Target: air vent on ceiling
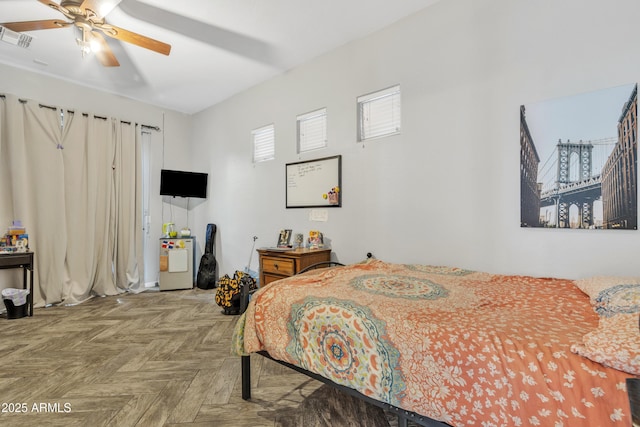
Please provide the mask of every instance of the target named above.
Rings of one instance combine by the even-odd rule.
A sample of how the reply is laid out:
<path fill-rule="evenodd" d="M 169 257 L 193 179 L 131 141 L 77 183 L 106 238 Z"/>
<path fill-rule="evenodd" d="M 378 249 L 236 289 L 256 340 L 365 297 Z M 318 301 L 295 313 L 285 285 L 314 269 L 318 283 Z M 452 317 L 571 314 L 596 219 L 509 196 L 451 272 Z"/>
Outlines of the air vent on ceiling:
<path fill-rule="evenodd" d="M 0 39 L 4 42 L 24 48 L 28 48 L 33 38 L 31 36 L 21 33 L 16 32 L 4 27 L 0 26 Z"/>

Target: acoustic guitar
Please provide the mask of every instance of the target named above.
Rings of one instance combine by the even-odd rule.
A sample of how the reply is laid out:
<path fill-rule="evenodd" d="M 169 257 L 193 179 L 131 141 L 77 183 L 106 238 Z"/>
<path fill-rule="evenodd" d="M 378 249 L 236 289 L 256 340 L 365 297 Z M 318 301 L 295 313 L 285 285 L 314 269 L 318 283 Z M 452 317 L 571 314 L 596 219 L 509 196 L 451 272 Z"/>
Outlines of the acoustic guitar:
<path fill-rule="evenodd" d="M 206 230 L 206 235 L 205 252 L 201 258 L 197 275 L 196 284 L 199 289 L 211 289 L 216 287 L 217 275 L 217 262 L 215 256 L 215 246 L 214 244 L 217 228 L 215 224 L 208 224 Z"/>

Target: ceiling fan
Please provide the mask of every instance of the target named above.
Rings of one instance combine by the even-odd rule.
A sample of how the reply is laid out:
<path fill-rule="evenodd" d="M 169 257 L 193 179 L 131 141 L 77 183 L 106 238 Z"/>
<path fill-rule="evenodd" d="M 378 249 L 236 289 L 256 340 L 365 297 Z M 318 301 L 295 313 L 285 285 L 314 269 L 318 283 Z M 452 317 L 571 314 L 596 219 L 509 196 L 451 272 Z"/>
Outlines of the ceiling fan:
<path fill-rule="evenodd" d="M 31 21 L 0 23 L 0 25 L 16 32 L 62 28 L 73 25 L 79 29 L 82 38 L 76 40 L 80 46 L 83 55 L 93 51 L 102 65 L 111 67 L 120 65 L 105 39 L 103 35 L 142 47 L 168 56 L 171 49 L 170 45 L 148 37 L 111 25 L 106 22 L 104 17 L 123 0 L 62 0 L 60 4 L 47 0 L 37 0 L 40 2 L 62 13 L 69 21 L 54 19 Z"/>

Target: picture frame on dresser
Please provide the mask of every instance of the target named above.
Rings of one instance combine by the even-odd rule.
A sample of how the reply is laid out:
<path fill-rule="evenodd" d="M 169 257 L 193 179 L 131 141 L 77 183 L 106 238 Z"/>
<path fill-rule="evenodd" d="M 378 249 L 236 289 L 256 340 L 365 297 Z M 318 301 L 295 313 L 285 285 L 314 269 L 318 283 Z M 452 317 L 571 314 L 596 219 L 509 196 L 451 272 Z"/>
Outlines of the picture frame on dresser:
<path fill-rule="evenodd" d="M 290 229 L 282 229 L 280 232 L 278 239 L 277 247 L 280 248 L 287 248 L 291 247 L 291 243 L 290 245 L 291 240 L 292 230 Z"/>

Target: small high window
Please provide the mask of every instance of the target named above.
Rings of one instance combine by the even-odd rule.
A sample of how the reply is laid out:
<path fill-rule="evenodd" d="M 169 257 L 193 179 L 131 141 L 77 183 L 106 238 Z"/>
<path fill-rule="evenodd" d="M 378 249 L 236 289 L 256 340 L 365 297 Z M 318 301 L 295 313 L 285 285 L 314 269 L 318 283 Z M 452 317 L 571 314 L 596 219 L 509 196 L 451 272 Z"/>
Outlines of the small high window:
<path fill-rule="evenodd" d="M 401 123 L 401 107 L 400 86 L 398 85 L 386 89 L 358 97 L 357 101 L 358 107 L 358 141 L 364 141 L 370 139 L 392 135 L 400 133 Z"/>
<path fill-rule="evenodd" d="M 273 124 L 252 130 L 253 144 L 253 162 L 256 163 L 269 160 L 273 160 L 275 157 L 275 129 Z"/>
<path fill-rule="evenodd" d="M 298 153 L 301 153 L 327 147 L 327 119 L 326 108 L 322 108 L 308 113 L 297 116 L 297 135 Z"/>

